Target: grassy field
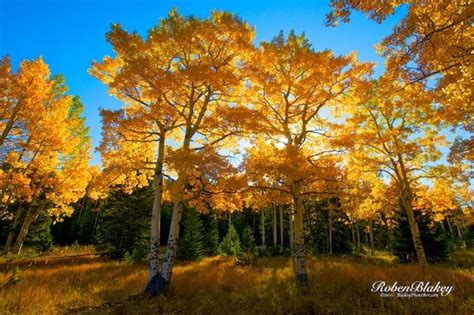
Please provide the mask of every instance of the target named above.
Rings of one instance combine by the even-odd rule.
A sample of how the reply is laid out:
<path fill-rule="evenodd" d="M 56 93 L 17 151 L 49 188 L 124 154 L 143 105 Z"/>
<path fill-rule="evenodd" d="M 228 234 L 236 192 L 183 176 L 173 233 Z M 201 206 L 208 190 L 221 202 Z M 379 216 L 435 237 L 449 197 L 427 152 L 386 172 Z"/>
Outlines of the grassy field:
<path fill-rule="evenodd" d="M 147 264 L 132 264 L 88 256 L 60 259 L 40 257 L 29 263 L 24 260 L 17 274 L 20 280 L 9 286 L 3 285 L 11 279 L 13 262 L 5 259 L 0 260 L 0 286 L 0 314 L 42 314 L 75 313 L 140 314 L 163 313 L 224 314 L 234 313 L 251 314 L 281 314 L 285 313 L 302 314 L 312 313 L 337 314 L 472 314 L 474 309 L 474 296 L 473 251 L 460 254 L 449 264 L 430 266 L 423 274 L 416 265 L 398 265 L 385 256 L 360 258 L 348 257 L 313 257 L 308 259 L 309 286 L 304 292 L 294 285 L 291 259 L 283 257 L 266 257 L 258 259 L 255 265 L 249 266 L 237 265 L 231 258 L 219 257 L 207 258 L 199 262 L 177 264 L 173 276 L 173 282 L 168 296 L 150 297 L 139 295 L 145 284 L 147 272 Z M 433 298 L 384 298 L 370 291 L 372 283 L 378 280 L 408 284 L 417 280 L 426 280 L 454 286 L 454 292 L 445 297 Z"/>

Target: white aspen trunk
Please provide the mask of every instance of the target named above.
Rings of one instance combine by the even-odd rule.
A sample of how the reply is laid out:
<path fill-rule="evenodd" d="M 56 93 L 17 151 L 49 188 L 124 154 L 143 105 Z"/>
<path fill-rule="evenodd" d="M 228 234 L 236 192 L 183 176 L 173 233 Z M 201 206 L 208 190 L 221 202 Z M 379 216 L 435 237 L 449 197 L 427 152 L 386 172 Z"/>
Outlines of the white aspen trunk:
<path fill-rule="evenodd" d="M 262 244 L 262 248 L 264 249 L 266 248 L 265 239 L 265 214 L 263 209 L 262 208 L 261 215 L 261 226 Z"/>
<path fill-rule="evenodd" d="M 459 224 L 456 223 L 456 228 L 458 233 L 458 237 L 459 237 L 461 243 L 461 247 L 464 248 L 466 247 L 466 245 L 463 235 L 461 228 L 460 229 Z"/>
<path fill-rule="evenodd" d="M 277 233 L 277 206 L 274 206 L 273 209 L 273 242 L 273 246 L 276 248 L 278 246 Z"/>
<path fill-rule="evenodd" d="M 305 250 L 303 216 L 304 207 L 303 206 L 303 201 L 301 197 L 299 188 L 298 186 L 295 190 L 293 198 L 294 198 L 294 217 L 295 215 L 294 224 L 294 261 L 296 276 L 296 281 L 298 285 L 306 286 L 308 282 L 307 278 L 307 274 L 305 266 Z"/>
<path fill-rule="evenodd" d="M 415 218 L 412 202 L 413 202 L 413 193 L 410 186 L 410 183 L 404 163 L 403 159 L 399 153 L 398 157 L 401 173 L 397 176 L 399 179 L 399 186 L 401 198 L 404 205 L 411 231 L 414 245 L 420 267 L 424 270 L 427 265 L 427 260 L 423 245 L 422 243 L 418 225 Z"/>
<path fill-rule="evenodd" d="M 172 271 L 175 259 L 179 236 L 179 224 L 182 216 L 183 206 L 182 202 L 180 201 L 174 203 L 172 216 L 166 252 L 164 260 L 162 265 L 161 272 L 153 277 L 149 283 L 147 287 L 147 292 L 153 295 L 162 294 L 168 291 L 170 282 L 171 281 Z"/>
<path fill-rule="evenodd" d="M 290 245 L 290 252 L 292 257 L 294 257 L 294 213 L 292 213 L 290 214 L 289 223 L 290 227 L 289 231 Z"/>
<path fill-rule="evenodd" d="M 452 236 L 453 234 L 452 226 L 448 217 L 446 217 L 446 219 L 449 231 L 451 234 Z"/>
<path fill-rule="evenodd" d="M 157 161 L 155 166 L 154 183 L 155 186 L 151 220 L 151 231 L 149 263 L 148 283 L 145 292 L 148 292 L 148 285 L 153 277 L 159 273 L 159 252 L 161 228 L 161 211 L 163 188 L 163 170 L 165 143 L 164 133 L 159 140 Z"/>
<path fill-rule="evenodd" d="M 375 251 L 374 246 L 374 241 L 373 228 L 373 224 L 372 220 L 369 220 L 369 229 L 370 245 L 370 253 L 373 255 Z"/>
<path fill-rule="evenodd" d="M 412 235 L 414 245 L 418 260 L 419 265 L 424 269 L 427 265 L 427 260 L 421 238 L 419 230 L 418 225 L 415 218 L 411 202 L 402 197 L 405 208 L 410 228 Z"/>
<path fill-rule="evenodd" d="M 230 230 L 230 226 L 232 225 L 232 213 L 229 212 L 228 222 L 228 226 Z"/>
<path fill-rule="evenodd" d="M 283 213 L 283 206 L 281 206 L 279 207 L 280 223 L 280 253 L 283 253 L 284 247 L 284 235 L 283 222 L 284 218 Z"/>
<path fill-rule="evenodd" d="M 10 251 L 14 236 L 16 228 L 17 228 L 19 221 L 20 218 L 23 211 L 23 208 L 21 204 L 20 206 L 16 212 L 14 220 L 9 232 L 7 238 L 4 248 L 4 254 L 6 254 Z"/>
<path fill-rule="evenodd" d="M 13 253 L 18 254 L 20 254 L 23 244 L 24 241 L 27 235 L 29 228 L 34 221 L 35 220 L 35 216 L 32 212 L 30 207 L 27 212 L 17 237 L 15 241 L 15 243 L 13 247 Z"/>

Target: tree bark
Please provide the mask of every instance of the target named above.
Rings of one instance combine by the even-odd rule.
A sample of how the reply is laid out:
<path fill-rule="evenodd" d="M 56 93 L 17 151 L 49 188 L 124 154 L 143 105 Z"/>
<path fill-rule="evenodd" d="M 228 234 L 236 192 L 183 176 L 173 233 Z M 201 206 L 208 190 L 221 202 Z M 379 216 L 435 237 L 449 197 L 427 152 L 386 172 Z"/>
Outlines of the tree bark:
<path fill-rule="evenodd" d="M 446 217 L 446 219 L 449 231 L 452 236 L 453 234 L 452 226 L 448 217 Z"/>
<path fill-rule="evenodd" d="M 275 249 L 278 245 L 277 234 L 277 210 L 278 206 L 274 206 L 273 209 L 273 243 L 273 247 L 275 247 Z"/>
<path fill-rule="evenodd" d="M 37 214 L 33 213 L 32 209 L 30 208 L 29 208 L 26 214 L 19 232 L 14 244 L 13 249 L 13 253 L 18 254 L 20 254 L 23 244 L 29 230 L 29 228 L 34 221 L 41 210 L 37 210 Z"/>
<path fill-rule="evenodd" d="M 298 285 L 306 286 L 308 282 L 306 269 L 305 266 L 305 247 L 304 236 L 303 213 L 304 209 L 303 205 L 303 201 L 300 192 L 300 188 L 296 187 L 294 190 L 294 212 L 295 217 L 294 222 L 294 261 L 296 276 L 296 281 Z"/>
<path fill-rule="evenodd" d="M 284 228 L 283 219 L 284 221 L 283 210 L 283 206 L 281 206 L 279 207 L 280 223 L 280 253 L 283 253 L 284 247 L 284 231 L 283 226 Z"/>
<path fill-rule="evenodd" d="M 292 258 L 294 255 L 294 213 L 290 213 L 289 222 L 290 227 L 289 231 L 290 245 L 290 251 Z"/>
<path fill-rule="evenodd" d="M 162 265 L 161 271 L 150 280 L 145 291 L 152 295 L 163 294 L 167 292 L 169 288 L 170 280 L 171 282 L 172 271 L 175 259 L 179 236 L 179 224 L 182 216 L 183 206 L 182 201 L 178 201 L 174 203 L 172 216 L 165 258 Z"/>
<path fill-rule="evenodd" d="M 398 154 L 399 168 L 400 172 L 396 174 L 398 179 L 398 182 L 400 193 L 401 198 L 404 205 L 411 231 L 414 245 L 420 267 L 424 270 L 427 265 L 427 260 L 423 245 L 422 243 L 418 225 L 416 221 L 413 209 L 413 193 L 411 189 L 410 183 L 402 156 Z"/>
<path fill-rule="evenodd" d="M 458 223 L 455 223 L 458 234 L 459 239 L 461 244 L 461 248 L 465 248 L 466 246 L 466 245 L 463 235 L 462 231 Z"/>
<path fill-rule="evenodd" d="M 415 218 L 414 213 L 411 202 L 405 199 L 407 198 L 402 198 L 405 208 L 410 228 L 412 235 L 414 245 L 418 260 L 419 265 L 424 269 L 427 265 L 427 260 L 422 242 L 421 237 L 419 230 L 418 225 Z"/>
<path fill-rule="evenodd" d="M 154 184 L 154 197 L 152 209 L 151 222 L 150 256 L 149 264 L 148 283 L 150 283 L 151 279 L 159 273 L 159 252 L 161 228 L 161 212 L 163 189 L 163 169 L 165 145 L 165 136 L 163 133 L 159 139 L 157 160 L 155 165 Z"/>
<path fill-rule="evenodd" d="M 4 254 L 6 254 L 10 252 L 10 251 L 14 236 L 15 236 L 15 232 L 17 228 L 23 209 L 22 205 L 21 204 L 16 212 L 14 220 L 8 234 L 6 242 L 4 248 Z"/>

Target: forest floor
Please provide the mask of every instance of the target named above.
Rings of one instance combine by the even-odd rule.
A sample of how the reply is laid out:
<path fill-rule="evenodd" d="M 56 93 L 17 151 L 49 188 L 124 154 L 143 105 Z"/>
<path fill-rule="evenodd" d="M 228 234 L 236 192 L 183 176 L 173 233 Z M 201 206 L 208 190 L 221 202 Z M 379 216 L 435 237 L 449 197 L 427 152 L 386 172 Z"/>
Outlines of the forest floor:
<path fill-rule="evenodd" d="M 178 263 L 174 270 L 171 288 L 168 296 L 150 297 L 141 295 L 147 276 L 147 265 L 108 260 L 93 255 L 55 259 L 48 257 L 37 257 L 33 260 L 22 259 L 18 262 L 0 257 L 0 314 L 154 314 L 158 313 L 191 314 L 311 314 L 474 314 L 474 250 L 455 254 L 448 263 L 429 266 L 424 273 L 414 264 L 400 265 L 385 255 L 359 257 L 347 256 L 327 256 L 309 257 L 307 264 L 309 286 L 303 291 L 294 284 L 292 263 L 290 257 L 263 257 L 258 259 L 254 265 L 238 265 L 232 258 L 214 257 L 191 263 Z M 422 280 L 454 286 L 454 291 L 446 297 L 415 298 L 380 297 L 379 293 L 370 292 L 373 282 L 382 280 L 389 284 L 397 281 L 400 285 Z M 13 266 L 20 266 L 12 278 Z"/>

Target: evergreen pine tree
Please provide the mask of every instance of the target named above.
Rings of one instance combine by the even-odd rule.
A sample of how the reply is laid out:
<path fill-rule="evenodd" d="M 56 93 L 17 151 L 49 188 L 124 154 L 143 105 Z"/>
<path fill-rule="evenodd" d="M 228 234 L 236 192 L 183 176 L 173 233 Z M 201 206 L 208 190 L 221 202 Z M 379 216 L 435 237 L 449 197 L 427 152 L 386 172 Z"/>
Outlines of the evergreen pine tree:
<path fill-rule="evenodd" d="M 428 261 L 435 262 L 445 261 L 448 257 L 448 245 L 444 236 L 438 225 L 431 227 L 433 221 L 430 215 L 416 211 L 415 215 L 421 238 Z M 396 220 L 397 226 L 395 230 L 392 245 L 393 254 L 399 258 L 401 263 L 414 262 L 417 260 L 411 232 L 405 210 L 400 206 L 399 214 Z"/>
<path fill-rule="evenodd" d="M 233 225 L 234 224 L 231 224 L 228 231 L 227 235 L 224 238 L 220 245 L 220 252 L 225 255 L 234 256 L 238 255 L 241 251 L 240 241 L 239 236 L 236 230 Z"/>
<path fill-rule="evenodd" d="M 101 207 L 100 216 L 98 220 L 95 238 L 96 247 L 99 251 L 108 253 L 111 258 L 122 258 L 127 251 L 130 254 L 134 252 L 139 253 L 148 253 L 150 234 L 149 222 L 150 218 L 150 210 L 152 206 L 153 198 L 151 187 L 138 188 L 131 194 L 120 191 L 113 192 L 107 199 Z"/>
<path fill-rule="evenodd" d="M 204 254 L 203 231 L 204 233 L 203 225 L 198 213 L 193 209 L 187 209 L 185 217 L 183 223 L 183 234 L 180 239 L 178 243 L 177 258 L 187 260 L 199 260 L 203 258 Z"/>
<path fill-rule="evenodd" d="M 242 237 L 241 246 L 243 250 L 248 251 L 253 251 L 255 247 L 255 241 L 252 230 L 248 225 L 245 225 L 245 226 L 242 232 Z"/>
<path fill-rule="evenodd" d="M 206 232 L 204 236 L 204 243 L 205 253 L 210 256 L 213 256 L 217 254 L 219 249 L 219 232 L 216 220 L 215 221 L 212 217 L 207 221 L 206 228 Z"/>

